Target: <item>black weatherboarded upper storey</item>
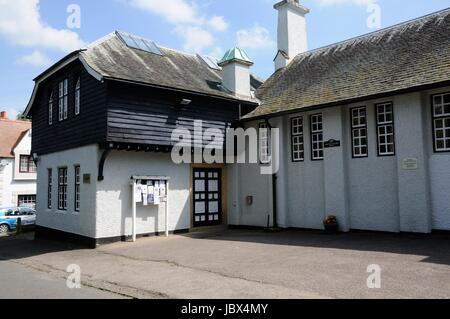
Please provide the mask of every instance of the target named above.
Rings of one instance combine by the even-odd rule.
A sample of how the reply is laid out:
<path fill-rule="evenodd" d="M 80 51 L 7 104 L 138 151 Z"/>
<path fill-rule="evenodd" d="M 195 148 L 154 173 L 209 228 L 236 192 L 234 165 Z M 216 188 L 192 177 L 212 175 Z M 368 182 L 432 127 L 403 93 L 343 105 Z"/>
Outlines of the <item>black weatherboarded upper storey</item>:
<path fill-rule="evenodd" d="M 108 129 L 107 142 L 144 145 L 172 146 L 177 142 L 171 139 L 172 133 L 175 129 L 188 129 L 193 138 L 195 121 L 201 121 L 202 130 L 211 129 L 219 129 L 223 132 L 240 118 L 240 111 L 245 114 L 254 109 L 254 107 L 248 109 L 237 103 L 218 99 L 213 99 L 206 97 L 198 97 L 184 93 L 172 92 L 156 89 L 115 82 L 110 84 L 108 88 L 108 106 L 107 125 Z M 184 98 L 191 99 L 191 104 L 183 106 L 179 102 Z M 205 140 L 204 145 L 210 142 Z"/>
<path fill-rule="evenodd" d="M 39 91 L 34 101 L 32 110 L 28 115 L 32 117 L 32 146 L 33 152 L 40 155 L 69 149 L 84 145 L 106 142 L 107 94 L 106 84 L 99 81 L 92 77 L 79 62 L 73 62 L 72 64 L 57 72 L 41 84 Z M 68 119 L 59 122 L 58 111 L 58 86 L 60 81 L 64 81 L 64 79 L 68 79 Z M 81 111 L 79 115 L 75 115 L 75 96 L 74 94 L 77 78 L 80 77 L 81 87 Z M 49 100 L 51 92 L 53 95 L 53 108 L 52 125 L 49 125 Z"/>
<path fill-rule="evenodd" d="M 315 50 L 300 54 L 285 68 L 277 72 L 258 89 L 257 96 L 262 104 L 246 118 L 250 119 L 297 111 L 297 110 L 341 104 L 378 96 L 392 95 L 404 91 L 418 90 L 430 86 L 450 84 L 450 8 L 443 11 L 356 38 Z"/>

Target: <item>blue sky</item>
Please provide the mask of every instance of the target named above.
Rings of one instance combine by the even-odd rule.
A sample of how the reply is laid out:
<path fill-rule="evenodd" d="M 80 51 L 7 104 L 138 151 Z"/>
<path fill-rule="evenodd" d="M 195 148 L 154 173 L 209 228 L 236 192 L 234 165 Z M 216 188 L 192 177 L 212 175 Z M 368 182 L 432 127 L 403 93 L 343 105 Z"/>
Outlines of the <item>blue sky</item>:
<path fill-rule="evenodd" d="M 49 66 L 70 52 L 115 30 L 122 30 L 149 38 L 161 45 L 181 50 L 214 55 L 220 58 L 225 50 L 236 45 L 243 47 L 255 62 L 252 72 L 266 79 L 273 71 L 273 58 L 276 52 L 276 33 L 277 17 L 276 12 L 272 7 L 277 0 L 94 0 L 0 0 L 0 109 L 8 111 L 11 117 L 24 109 L 29 99 L 33 86 L 32 79 Z M 370 15 L 367 11 L 371 4 L 377 4 L 381 10 L 381 27 L 385 27 L 450 7 L 447 0 L 301 0 L 301 4 L 311 9 L 307 19 L 308 26 L 309 48 L 313 49 L 373 31 L 366 22 Z M 70 14 L 66 11 L 71 3 L 80 7 L 80 28 L 68 28 L 67 21 Z"/>

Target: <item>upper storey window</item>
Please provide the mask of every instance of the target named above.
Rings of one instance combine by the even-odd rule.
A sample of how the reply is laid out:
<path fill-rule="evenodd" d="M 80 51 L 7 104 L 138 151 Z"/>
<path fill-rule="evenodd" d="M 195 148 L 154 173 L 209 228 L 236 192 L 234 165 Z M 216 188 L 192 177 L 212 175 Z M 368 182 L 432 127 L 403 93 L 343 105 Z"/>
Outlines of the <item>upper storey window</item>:
<path fill-rule="evenodd" d="M 53 93 L 51 93 L 49 98 L 48 107 L 48 121 L 49 125 L 52 125 L 53 123 Z"/>
<path fill-rule="evenodd" d="M 68 116 L 68 79 L 65 79 L 59 83 L 59 121 L 67 120 Z"/>
<path fill-rule="evenodd" d="M 78 77 L 77 80 L 75 88 L 75 115 L 79 115 L 80 113 L 80 77 Z"/>

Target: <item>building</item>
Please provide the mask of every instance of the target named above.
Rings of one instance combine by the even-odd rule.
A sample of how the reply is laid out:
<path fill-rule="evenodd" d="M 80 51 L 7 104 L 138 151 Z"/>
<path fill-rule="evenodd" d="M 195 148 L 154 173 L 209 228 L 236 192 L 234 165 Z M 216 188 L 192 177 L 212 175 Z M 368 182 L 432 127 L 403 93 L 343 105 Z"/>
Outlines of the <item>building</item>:
<path fill-rule="evenodd" d="M 223 224 L 237 226 L 270 226 L 323 229 L 322 220 L 329 214 L 337 215 L 342 231 L 363 230 L 428 233 L 434 230 L 450 230 L 450 199 L 447 191 L 450 181 L 450 43 L 450 9 L 320 49 L 307 51 L 306 15 L 310 12 L 295 0 L 285 0 L 274 5 L 278 13 L 278 51 L 274 60 L 276 72 L 263 84 L 249 72 L 253 61 L 239 48 L 229 50 L 219 63 L 208 57 L 187 54 L 161 47 L 148 40 L 121 32 L 115 32 L 83 49 L 70 54 L 35 79 L 36 85 L 25 114 L 33 120 L 33 151 L 38 163 L 37 234 L 81 241 L 91 246 L 130 237 L 134 229 L 131 178 L 142 180 L 147 176 L 170 178 L 169 230 L 173 232 L 186 231 L 195 227 Z M 271 141 L 268 135 L 260 136 L 261 164 L 174 164 L 170 153 L 174 144 L 171 134 L 175 128 L 186 128 L 195 134 L 194 123 L 201 120 L 204 127 L 224 130 L 232 126 L 279 129 L 280 141 Z M 136 232 L 139 236 L 160 233 L 165 229 L 164 213 L 167 203 L 147 206 L 141 201 L 137 206 Z M 261 175 L 260 169 L 270 157 L 281 168 L 273 175 Z M 271 155 L 269 144 L 279 148 L 279 158 Z"/>
<path fill-rule="evenodd" d="M 1 112 L 0 119 L 0 134 L 1 138 L 0 143 L 0 207 L 22 206 L 34 208 L 36 203 L 36 166 L 31 155 L 31 123 L 26 121 L 19 121 L 9 120 L 6 112 Z"/>

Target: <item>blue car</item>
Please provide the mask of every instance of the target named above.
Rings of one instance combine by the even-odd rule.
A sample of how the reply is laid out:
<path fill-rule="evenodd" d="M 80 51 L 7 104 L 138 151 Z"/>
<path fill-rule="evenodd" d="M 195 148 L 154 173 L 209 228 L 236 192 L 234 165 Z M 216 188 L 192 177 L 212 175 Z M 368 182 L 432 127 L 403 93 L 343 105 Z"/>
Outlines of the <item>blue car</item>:
<path fill-rule="evenodd" d="M 0 236 L 5 236 L 8 232 L 15 231 L 17 227 L 18 219 L 22 220 L 21 221 L 22 229 L 31 229 L 35 227 L 36 221 L 36 211 L 30 208 L 26 207 L 14 207 L 10 208 L 0 208 Z"/>
<path fill-rule="evenodd" d="M 10 232 L 15 231 L 17 226 L 17 218 L 11 218 L 5 215 L 7 215 L 8 210 L 0 210 L 0 236 L 2 236 L 6 235 Z"/>

